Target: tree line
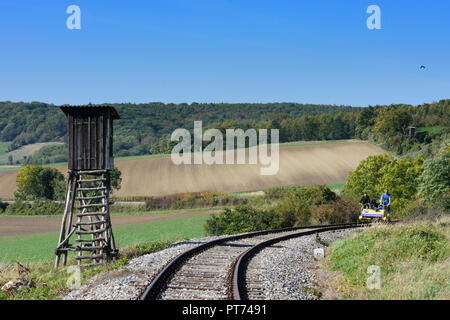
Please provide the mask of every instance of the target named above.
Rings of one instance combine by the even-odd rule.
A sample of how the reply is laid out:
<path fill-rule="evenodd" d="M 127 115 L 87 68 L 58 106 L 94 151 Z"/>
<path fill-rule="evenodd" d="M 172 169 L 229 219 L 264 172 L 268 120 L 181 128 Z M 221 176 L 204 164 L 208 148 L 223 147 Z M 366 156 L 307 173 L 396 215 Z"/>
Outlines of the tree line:
<path fill-rule="evenodd" d="M 171 132 L 178 128 L 189 128 L 193 126 L 194 120 L 202 120 L 205 126 L 232 121 L 245 125 L 270 121 L 275 115 L 292 118 L 306 115 L 310 116 L 324 114 L 351 113 L 357 112 L 361 108 L 346 106 L 316 105 L 291 103 L 270 103 L 262 104 L 240 103 L 231 104 L 225 103 L 193 103 L 167 104 L 156 102 L 145 104 L 111 104 L 119 113 L 121 119 L 115 122 L 114 141 L 114 152 L 116 156 L 138 155 L 166 152 Z M 67 124 L 65 116 L 55 105 L 38 102 L 0 102 L 0 141 L 11 142 L 9 151 L 16 149 L 21 146 L 38 142 L 59 141 L 67 141 Z M 42 154 L 40 158 L 50 157 L 48 155 Z M 55 150 L 51 150 L 55 156 Z"/>
<path fill-rule="evenodd" d="M 279 129 L 281 143 L 294 141 L 333 140 L 357 138 L 381 144 L 386 149 L 401 155 L 413 152 L 422 152 L 426 157 L 435 154 L 439 148 L 439 144 L 448 136 L 449 130 L 450 98 L 435 103 L 416 106 L 406 105 L 372 106 L 365 108 L 344 106 L 312 105 L 289 103 L 248 104 L 242 103 L 231 104 L 221 103 L 166 104 L 162 103 L 136 104 L 112 104 L 119 112 L 121 119 L 115 122 L 114 139 L 114 156 L 124 156 L 169 153 L 176 142 L 170 141 L 171 133 L 177 128 L 184 128 L 192 131 L 194 120 L 202 120 L 204 130 L 215 128 L 225 133 L 225 129 L 240 128 L 244 130 L 249 128 L 260 129 Z M 36 142 L 61 141 L 67 142 L 67 128 L 65 116 L 53 105 L 38 102 L 24 103 L 0 102 L 0 141 L 11 141 L 10 150 Z M 13 159 L 25 164 L 29 163 L 40 164 L 67 161 L 66 146 L 47 146 L 26 159 Z M 421 132 L 411 138 L 408 131 L 409 126 L 438 128 L 438 131 Z"/>

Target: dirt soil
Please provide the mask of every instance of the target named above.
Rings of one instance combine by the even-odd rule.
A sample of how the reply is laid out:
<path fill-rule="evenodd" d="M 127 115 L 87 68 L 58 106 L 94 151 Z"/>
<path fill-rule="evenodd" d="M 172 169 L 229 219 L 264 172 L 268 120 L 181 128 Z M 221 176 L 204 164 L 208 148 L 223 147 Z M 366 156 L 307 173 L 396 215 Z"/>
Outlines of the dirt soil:
<path fill-rule="evenodd" d="M 0 217 L 0 236 L 9 236 L 27 234 L 47 233 L 60 231 L 62 216 L 52 217 Z M 111 221 L 113 227 L 118 226 L 144 223 L 158 221 L 167 219 L 182 218 L 218 213 L 222 210 L 205 210 L 201 211 L 191 211 L 162 214 L 149 214 L 137 215 L 119 216 L 111 215 Z"/>

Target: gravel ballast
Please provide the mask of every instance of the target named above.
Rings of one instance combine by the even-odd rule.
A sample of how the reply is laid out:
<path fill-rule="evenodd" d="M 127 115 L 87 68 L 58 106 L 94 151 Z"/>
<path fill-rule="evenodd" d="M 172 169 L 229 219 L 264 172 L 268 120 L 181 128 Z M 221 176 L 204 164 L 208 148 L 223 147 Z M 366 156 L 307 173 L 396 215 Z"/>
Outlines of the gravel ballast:
<path fill-rule="evenodd" d="M 308 269 L 308 265 L 313 259 L 315 248 L 324 248 L 324 245 L 317 242 L 315 236 L 311 235 L 280 242 L 262 250 L 249 262 L 247 272 L 247 280 L 249 284 L 254 283 L 255 289 L 254 297 L 249 293 L 250 299 L 299 300 L 304 300 L 319 299 L 306 288 L 313 286 L 314 276 Z M 66 300 L 137 300 L 154 277 L 168 262 L 183 252 L 206 242 L 227 236 L 209 237 L 188 240 L 172 244 L 168 248 L 155 253 L 144 255 L 133 259 L 126 265 L 117 270 L 107 271 L 95 276 L 84 285 L 63 297 Z M 356 231 L 353 229 L 321 233 L 320 238 L 325 242 L 329 243 L 346 237 Z"/>
<path fill-rule="evenodd" d="M 206 238 L 192 239 L 172 244 L 166 249 L 154 253 L 141 256 L 133 259 L 125 266 L 113 271 L 107 271 L 95 276 L 79 288 L 72 291 L 62 298 L 65 300 L 133 300 L 138 299 L 148 285 L 155 276 L 167 263 L 178 255 L 192 248 L 209 241 L 220 238 L 221 237 L 204 237 Z"/>
<path fill-rule="evenodd" d="M 277 243 L 258 252 L 250 261 L 247 266 L 247 274 L 246 276 L 247 286 L 252 288 L 248 293 L 249 300 L 314 300 L 319 299 L 318 295 L 313 293 L 314 282 L 316 281 L 314 274 L 309 270 L 314 259 L 314 249 L 326 247 L 323 243 L 331 243 L 337 240 L 347 237 L 356 231 L 355 229 L 347 229 L 320 233 L 321 243 L 317 242 L 315 235 L 311 235 L 292 239 Z"/>

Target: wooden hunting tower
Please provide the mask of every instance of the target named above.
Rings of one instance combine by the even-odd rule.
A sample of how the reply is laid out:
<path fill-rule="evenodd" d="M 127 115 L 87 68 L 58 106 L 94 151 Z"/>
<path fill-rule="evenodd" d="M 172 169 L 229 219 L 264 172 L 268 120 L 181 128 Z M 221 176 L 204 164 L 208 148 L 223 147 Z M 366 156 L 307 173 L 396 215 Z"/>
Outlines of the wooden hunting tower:
<path fill-rule="evenodd" d="M 62 106 L 61 109 L 68 118 L 68 162 L 69 176 L 66 194 L 64 213 L 58 245 L 55 251 L 56 257 L 55 267 L 59 266 L 60 256 L 64 255 L 63 264 L 66 264 L 68 251 L 77 252 L 78 265 L 85 266 L 102 264 L 116 257 L 117 253 L 111 226 L 109 210 L 110 176 L 110 171 L 114 169 L 113 154 L 113 120 L 120 119 L 116 110 L 109 106 L 87 106 Z M 70 237 L 76 235 L 76 244 L 70 244 Z M 74 208 L 76 208 L 76 222 L 73 222 Z"/>

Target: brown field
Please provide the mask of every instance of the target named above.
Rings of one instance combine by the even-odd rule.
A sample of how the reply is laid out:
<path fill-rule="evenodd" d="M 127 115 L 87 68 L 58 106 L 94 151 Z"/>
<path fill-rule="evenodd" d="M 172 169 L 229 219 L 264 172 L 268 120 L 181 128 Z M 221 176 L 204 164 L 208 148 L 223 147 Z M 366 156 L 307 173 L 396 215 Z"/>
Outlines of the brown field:
<path fill-rule="evenodd" d="M 155 196 L 191 192 L 211 191 L 234 192 L 252 190 L 260 190 L 275 186 L 326 184 L 340 184 L 346 182 L 349 172 L 355 169 L 360 161 L 371 155 L 384 154 L 382 149 L 368 143 L 360 141 L 349 141 L 340 143 L 280 147 L 280 167 L 278 173 L 272 176 L 260 176 L 260 165 L 232 165 L 228 164 L 218 165 L 174 165 L 169 157 L 122 160 L 115 163 L 122 173 L 122 186 L 120 190 L 114 192 L 114 196 L 122 197 L 133 196 Z M 15 179 L 18 171 L 12 170 L 0 171 L 0 199 L 13 198 L 13 194 L 16 189 Z M 57 167 L 64 173 L 68 170 L 63 167 Z"/>

